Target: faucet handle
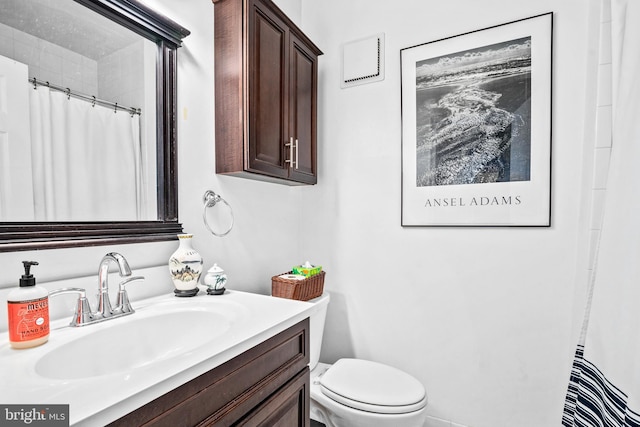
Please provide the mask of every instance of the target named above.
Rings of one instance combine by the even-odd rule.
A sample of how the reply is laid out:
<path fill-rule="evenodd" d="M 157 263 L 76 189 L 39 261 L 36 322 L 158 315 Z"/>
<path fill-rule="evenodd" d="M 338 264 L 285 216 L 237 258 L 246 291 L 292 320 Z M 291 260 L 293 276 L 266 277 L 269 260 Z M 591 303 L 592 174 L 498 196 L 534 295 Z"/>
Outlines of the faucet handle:
<path fill-rule="evenodd" d="M 132 276 L 127 278 L 119 283 L 119 288 L 117 298 L 117 303 L 113 313 L 134 313 L 135 311 L 131 306 L 125 286 L 131 282 L 145 279 L 144 276 Z"/>
<path fill-rule="evenodd" d="M 49 297 L 67 294 L 75 293 L 79 294 L 74 315 L 70 323 L 70 326 L 78 327 L 79 326 L 83 326 L 91 322 L 94 318 L 91 312 L 89 303 L 86 297 L 86 293 L 85 289 L 79 288 L 60 288 L 62 289 L 55 290 L 49 293 Z"/>

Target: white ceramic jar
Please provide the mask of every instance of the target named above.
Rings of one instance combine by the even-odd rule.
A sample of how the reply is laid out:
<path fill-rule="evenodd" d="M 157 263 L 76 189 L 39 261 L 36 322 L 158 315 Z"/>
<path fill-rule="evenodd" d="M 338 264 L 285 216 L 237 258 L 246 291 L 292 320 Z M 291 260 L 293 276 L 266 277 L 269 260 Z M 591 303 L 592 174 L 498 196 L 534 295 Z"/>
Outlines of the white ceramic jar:
<path fill-rule="evenodd" d="M 227 280 L 227 276 L 222 268 L 215 263 L 214 263 L 213 267 L 210 268 L 204 278 L 204 284 L 208 286 L 207 293 L 211 295 L 219 295 L 224 293 Z"/>

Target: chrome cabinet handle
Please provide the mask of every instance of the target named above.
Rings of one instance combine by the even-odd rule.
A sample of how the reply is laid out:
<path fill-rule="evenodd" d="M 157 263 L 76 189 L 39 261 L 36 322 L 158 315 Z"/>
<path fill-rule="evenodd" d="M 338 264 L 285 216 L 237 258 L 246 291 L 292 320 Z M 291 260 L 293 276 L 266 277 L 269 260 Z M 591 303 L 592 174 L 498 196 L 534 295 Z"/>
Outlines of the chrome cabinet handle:
<path fill-rule="evenodd" d="M 298 167 L 298 163 L 299 165 L 298 158 L 299 148 L 298 144 L 298 140 L 296 137 L 295 144 L 295 168 L 297 171 Z"/>
<path fill-rule="evenodd" d="M 294 150 L 294 146 L 293 137 L 290 137 L 290 142 L 287 144 L 285 144 L 285 147 L 289 147 L 289 159 L 284 161 L 286 162 L 284 163 L 289 163 L 289 167 L 292 168 L 293 168 L 294 163 L 293 159 L 294 155 L 293 150 Z"/>

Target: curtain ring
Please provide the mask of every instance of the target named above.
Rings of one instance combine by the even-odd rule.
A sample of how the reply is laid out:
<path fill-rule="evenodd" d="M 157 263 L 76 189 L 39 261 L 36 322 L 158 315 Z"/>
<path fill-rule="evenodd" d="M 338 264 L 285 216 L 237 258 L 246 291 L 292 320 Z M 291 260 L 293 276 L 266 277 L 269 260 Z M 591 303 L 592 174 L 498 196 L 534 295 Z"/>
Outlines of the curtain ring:
<path fill-rule="evenodd" d="M 234 220 L 233 211 L 231 207 L 222 197 L 211 190 L 207 190 L 204 195 L 203 198 L 204 207 L 203 212 L 203 220 L 207 229 L 215 236 L 222 237 L 228 234 L 232 229 L 234 224 Z M 231 217 L 231 223 L 228 229 L 222 233 L 218 233 L 214 232 L 208 223 L 206 214 L 207 212 L 207 208 L 215 206 L 218 202 L 222 202 L 227 205 L 229 209 Z"/>

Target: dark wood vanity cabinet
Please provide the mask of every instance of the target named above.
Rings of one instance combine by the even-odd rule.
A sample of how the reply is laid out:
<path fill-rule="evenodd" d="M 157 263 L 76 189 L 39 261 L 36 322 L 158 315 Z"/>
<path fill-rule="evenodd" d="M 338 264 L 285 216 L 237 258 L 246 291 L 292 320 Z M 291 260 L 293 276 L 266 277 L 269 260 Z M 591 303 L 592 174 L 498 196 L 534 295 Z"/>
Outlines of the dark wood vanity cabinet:
<path fill-rule="evenodd" d="M 317 106 L 317 60 L 322 53 L 271 0 L 213 0 L 215 19 L 215 89 L 216 173 L 236 175 L 257 179 L 294 184 L 315 184 L 317 180 L 316 110 Z"/>
<path fill-rule="evenodd" d="M 156 427 L 227 426 L 299 426 L 310 427 L 309 404 L 310 382 L 308 365 L 309 319 L 301 322 L 267 340 L 225 363 L 171 391 L 114 422 L 109 426 L 152 426 Z"/>

